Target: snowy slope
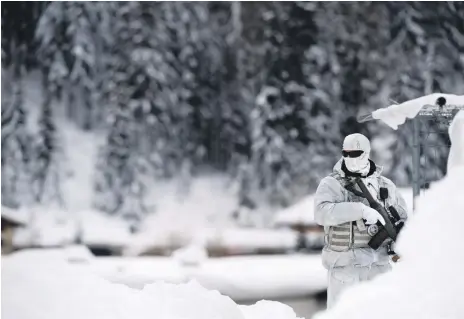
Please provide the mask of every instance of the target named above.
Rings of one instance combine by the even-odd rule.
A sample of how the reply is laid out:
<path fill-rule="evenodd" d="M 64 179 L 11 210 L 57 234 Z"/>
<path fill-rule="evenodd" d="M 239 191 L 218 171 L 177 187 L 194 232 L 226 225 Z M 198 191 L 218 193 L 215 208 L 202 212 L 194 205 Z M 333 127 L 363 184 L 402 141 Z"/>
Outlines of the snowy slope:
<path fill-rule="evenodd" d="M 252 306 L 239 306 L 229 298 L 216 291 L 208 291 L 195 282 L 178 285 L 163 283 L 157 283 L 146 287 L 141 291 L 134 290 L 122 285 L 112 284 L 90 273 L 81 267 L 67 265 L 58 251 L 42 252 L 38 254 L 25 252 L 2 258 L 2 303 L 1 316 L 5 319 L 96 319 L 133 318 L 142 319 L 146 318 L 169 319 L 204 319 L 208 318 L 225 319 L 268 319 L 271 313 L 273 319 L 296 319 L 295 313 L 288 306 L 275 302 L 261 302 Z"/>
<path fill-rule="evenodd" d="M 412 216 L 399 237 L 396 250 L 402 257 L 402 261 L 394 267 L 392 272 L 378 277 L 371 282 L 361 284 L 345 291 L 336 306 L 328 312 L 317 315 L 314 319 L 356 319 L 371 318 L 375 312 L 375 319 L 387 319 L 396 318 L 455 319 L 464 318 L 464 308 L 462 287 L 464 287 L 464 278 L 462 271 L 464 264 L 464 251 L 462 247 L 462 227 L 464 220 L 462 195 L 464 182 L 464 111 L 460 111 L 450 129 L 452 145 L 450 153 L 451 159 L 448 163 L 448 175 L 442 180 L 433 185 L 423 196 L 419 197 L 417 214 Z"/>

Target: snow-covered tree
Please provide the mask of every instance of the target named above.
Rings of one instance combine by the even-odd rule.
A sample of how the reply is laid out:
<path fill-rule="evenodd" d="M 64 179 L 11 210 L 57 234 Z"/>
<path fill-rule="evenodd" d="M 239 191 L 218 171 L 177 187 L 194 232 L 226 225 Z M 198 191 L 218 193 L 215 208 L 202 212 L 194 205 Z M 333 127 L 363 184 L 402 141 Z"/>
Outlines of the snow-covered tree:
<path fill-rule="evenodd" d="M 464 81 L 462 74 L 463 64 L 459 57 L 459 39 L 463 39 L 462 17 L 456 18 L 462 8 L 453 4 L 447 5 L 435 3 L 430 6 L 418 3 L 389 4 L 390 15 L 395 18 L 391 26 L 391 33 L 390 54 L 387 59 L 391 62 L 390 80 L 391 84 L 390 98 L 399 102 L 435 92 L 456 93 L 463 93 L 462 85 Z M 421 178 L 425 181 L 432 181 L 440 178 L 446 173 L 446 163 L 449 141 L 446 130 L 441 129 L 434 119 L 428 120 L 416 121 L 420 124 L 421 136 L 424 140 L 421 150 Z M 412 122 L 400 129 L 396 143 L 392 144 L 393 155 L 393 163 L 391 167 L 391 174 L 401 184 L 408 184 L 412 177 Z"/>
<path fill-rule="evenodd" d="M 2 69 L 2 149 L 1 153 L 2 179 L 2 203 L 11 206 L 20 206 L 31 201 L 30 177 L 31 179 L 30 164 L 31 148 L 30 141 L 32 138 L 26 127 L 27 115 L 24 106 L 23 85 L 22 81 L 24 68 L 25 49 L 23 45 L 19 48 L 16 48 L 11 67 Z"/>

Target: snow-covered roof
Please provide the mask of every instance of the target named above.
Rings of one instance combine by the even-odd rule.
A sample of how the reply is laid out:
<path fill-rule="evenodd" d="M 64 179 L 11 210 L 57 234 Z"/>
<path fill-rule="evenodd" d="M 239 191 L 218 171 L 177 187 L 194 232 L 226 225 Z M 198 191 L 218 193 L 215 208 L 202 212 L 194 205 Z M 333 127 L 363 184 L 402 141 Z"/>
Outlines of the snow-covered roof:
<path fill-rule="evenodd" d="M 295 225 L 299 224 L 311 226 L 312 225 L 317 225 L 314 219 L 314 199 L 313 195 L 309 195 L 311 196 L 307 196 L 295 204 L 287 208 L 282 210 L 275 215 L 274 222 L 277 225 Z"/>
<path fill-rule="evenodd" d="M 382 121 L 395 130 L 408 119 L 411 119 L 417 116 L 424 106 L 432 106 L 436 105 L 438 98 L 442 97 L 446 99 L 446 105 L 453 106 L 464 107 L 464 95 L 445 94 L 439 93 L 434 93 L 398 104 L 394 104 L 387 107 L 376 110 L 372 112 L 371 116 L 367 116 L 366 119 L 370 118 L 380 120 Z"/>
<path fill-rule="evenodd" d="M 22 210 L 19 209 L 19 210 L 11 208 L 5 206 L 1 206 L 1 217 L 19 225 L 23 225 L 27 224 L 29 215 L 27 215 L 26 211 Z"/>

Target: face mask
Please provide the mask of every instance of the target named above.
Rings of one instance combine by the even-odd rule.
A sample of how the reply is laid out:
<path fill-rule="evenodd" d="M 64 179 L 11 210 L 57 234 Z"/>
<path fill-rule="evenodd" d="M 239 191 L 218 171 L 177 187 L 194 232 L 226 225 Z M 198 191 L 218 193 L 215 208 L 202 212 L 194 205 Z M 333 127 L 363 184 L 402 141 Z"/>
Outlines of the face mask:
<path fill-rule="evenodd" d="M 345 157 L 344 155 L 344 161 L 347 169 L 352 172 L 355 173 L 363 173 L 367 170 L 369 169 L 369 160 L 368 156 L 369 155 L 364 152 L 361 156 L 353 158 L 351 157 Z"/>

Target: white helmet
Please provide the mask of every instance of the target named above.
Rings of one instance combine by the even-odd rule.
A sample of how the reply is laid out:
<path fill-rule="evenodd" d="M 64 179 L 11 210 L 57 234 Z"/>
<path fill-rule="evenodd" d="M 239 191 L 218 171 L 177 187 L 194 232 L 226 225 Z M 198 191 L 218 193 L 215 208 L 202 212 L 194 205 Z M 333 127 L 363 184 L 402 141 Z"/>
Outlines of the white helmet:
<path fill-rule="evenodd" d="M 369 159 L 371 149 L 370 142 L 367 137 L 359 133 L 355 133 L 347 136 L 344 140 L 343 145 L 343 152 L 342 152 L 346 168 L 350 171 L 354 173 L 366 173 L 370 170 Z"/>

